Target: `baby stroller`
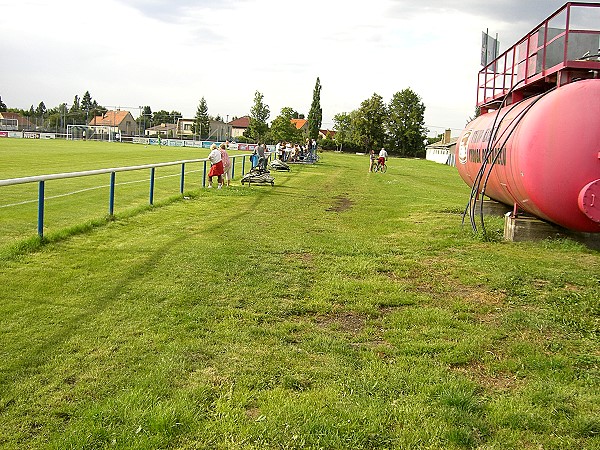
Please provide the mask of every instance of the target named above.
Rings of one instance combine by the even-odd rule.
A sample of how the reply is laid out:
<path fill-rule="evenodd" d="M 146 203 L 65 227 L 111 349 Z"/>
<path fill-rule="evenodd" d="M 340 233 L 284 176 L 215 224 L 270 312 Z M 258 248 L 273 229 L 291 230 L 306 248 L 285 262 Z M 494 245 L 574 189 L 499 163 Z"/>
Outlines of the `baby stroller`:
<path fill-rule="evenodd" d="M 290 171 L 290 167 L 284 162 L 278 159 L 273 159 L 270 164 L 270 168 L 271 170 L 280 171 Z"/>

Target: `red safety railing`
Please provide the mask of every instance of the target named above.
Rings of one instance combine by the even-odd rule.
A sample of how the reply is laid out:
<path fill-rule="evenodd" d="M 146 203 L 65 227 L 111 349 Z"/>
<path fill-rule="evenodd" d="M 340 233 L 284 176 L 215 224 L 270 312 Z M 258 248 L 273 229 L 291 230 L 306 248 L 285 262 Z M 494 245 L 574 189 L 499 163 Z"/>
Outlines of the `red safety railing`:
<path fill-rule="evenodd" d="M 481 70 L 478 77 L 477 105 L 484 113 L 491 109 L 497 108 L 505 96 L 507 105 L 531 96 L 544 92 L 553 87 L 563 85 L 582 78 L 598 78 L 600 71 L 600 3 L 568 2 L 534 29 L 518 42 Z"/>

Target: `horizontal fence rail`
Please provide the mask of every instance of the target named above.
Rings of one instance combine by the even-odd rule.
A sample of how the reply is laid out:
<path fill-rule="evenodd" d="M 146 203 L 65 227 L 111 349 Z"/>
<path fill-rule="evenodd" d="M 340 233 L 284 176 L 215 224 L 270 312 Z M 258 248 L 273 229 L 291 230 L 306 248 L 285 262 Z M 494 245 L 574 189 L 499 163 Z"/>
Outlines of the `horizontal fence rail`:
<path fill-rule="evenodd" d="M 196 159 L 121 167 L 44 175 L 16 178 L 0 180 L 0 187 L 31 183 L 38 183 L 38 214 L 37 229 L 39 237 L 43 239 L 44 225 L 45 199 L 45 184 L 48 181 L 107 174 L 110 174 L 109 199 L 109 205 L 108 212 L 110 216 L 114 216 L 114 204 L 116 180 L 116 173 L 150 169 L 149 204 L 153 206 L 154 198 L 155 176 L 156 168 L 181 165 L 180 184 L 179 183 L 180 192 L 183 195 L 185 182 L 185 168 L 186 164 L 202 164 L 202 188 L 206 187 L 206 183 L 209 165 L 207 164 L 208 158 L 201 159 Z M 242 155 L 231 155 L 232 163 L 232 177 L 235 177 L 235 167 L 236 159 L 242 159 L 242 177 L 245 172 L 246 158 L 252 156 L 249 154 Z"/>

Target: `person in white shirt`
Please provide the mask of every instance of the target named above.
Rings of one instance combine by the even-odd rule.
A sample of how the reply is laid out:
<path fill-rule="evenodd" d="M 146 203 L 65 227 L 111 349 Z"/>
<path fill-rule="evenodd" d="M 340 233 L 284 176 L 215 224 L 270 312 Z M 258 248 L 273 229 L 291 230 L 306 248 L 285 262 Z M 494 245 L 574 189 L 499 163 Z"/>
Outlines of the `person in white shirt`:
<path fill-rule="evenodd" d="M 384 165 L 388 156 L 388 154 L 384 148 L 381 148 L 378 159 L 380 165 Z"/>
<path fill-rule="evenodd" d="M 208 176 L 209 181 L 208 188 L 212 188 L 212 178 L 217 175 L 218 181 L 218 189 L 222 188 L 223 182 L 223 176 L 224 170 L 222 158 L 221 153 L 215 144 L 211 144 L 211 151 L 208 156 L 208 158 L 211 162 L 211 166 L 209 171 Z"/>

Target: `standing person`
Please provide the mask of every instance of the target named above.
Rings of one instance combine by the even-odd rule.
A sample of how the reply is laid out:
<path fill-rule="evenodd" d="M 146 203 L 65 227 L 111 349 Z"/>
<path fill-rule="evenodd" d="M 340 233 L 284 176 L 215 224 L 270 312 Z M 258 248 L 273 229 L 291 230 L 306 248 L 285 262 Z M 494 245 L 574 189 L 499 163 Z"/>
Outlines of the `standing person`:
<path fill-rule="evenodd" d="M 380 152 L 379 153 L 379 158 L 378 158 L 380 165 L 384 165 L 388 156 L 388 154 L 384 148 L 381 148 Z"/>
<path fill-rule="evenodd" d="M 369 155 L 370 162 L 369 165 L 369 172 L 372 172 L 376 158 L 375 153 L 373 149 L 371 149 Z"/>
<path fill-rule="evenodd" d="M 223 167 L 223 163 L 220 151 L 217 148 L 216 144 L 211 144 L 211 151 L 208 156 L 208 158 L 211 162 L 211 166 L 208 175 L 209 181 L 208 188 L 212 188 L 212 178 L 217 175 L 218 181 L 218 188 L 221 189 L 223 182 L 223 175 L 224 171 Z"/>
<path fill-rule="evenodd" d="M 258 156 L 257 147 L 254 147 L 253 151 L 250 157 L 250 158 L 252 169 L 256 167 L 258 163 Z"/>
<path fill-rule="evenodd" d="M 259 143 L 256 149 L 258 157 L 258 161 L 257 165 L 261 170 L 265 170 L 267 165 L 267 162 L 265 152 L 265 146 L 266 145 Z"/>
<path fill-rule="evenodd" d="M 223 168 L 226 182 L 228 187 L 230 186 L 232 175 L 232 161 L 229 156 L 226 149 L 226 143 L 221 143 L 219 150 L 221 154 L 221 159 L 223 163 Z"/>

